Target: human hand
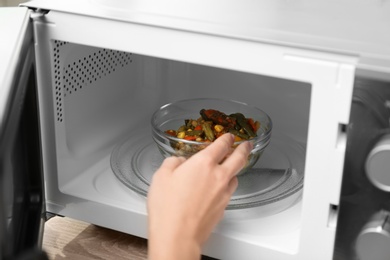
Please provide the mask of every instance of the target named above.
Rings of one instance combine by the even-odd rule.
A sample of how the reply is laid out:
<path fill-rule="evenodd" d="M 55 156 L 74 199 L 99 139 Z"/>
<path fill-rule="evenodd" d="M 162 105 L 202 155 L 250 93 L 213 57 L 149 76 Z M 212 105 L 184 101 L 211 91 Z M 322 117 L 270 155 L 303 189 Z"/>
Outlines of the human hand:
<path fill-rule="evenodd" d="M 201 247 L 217 224 L 222 219 L 224 211 L 238 184 L 236 174 L 247 164 L 247 158 L 252 148 L 252 144 L 248 142 L 243 143 L 233 150 L 232 145 L 235 138 L 230 134 L 224 134 L 213 143 L 187 160 L 181 157 L 171 157 L 166 159 L 154 175 L 148 196 L 149 232 L 149 259 L 199 259 Z"/>

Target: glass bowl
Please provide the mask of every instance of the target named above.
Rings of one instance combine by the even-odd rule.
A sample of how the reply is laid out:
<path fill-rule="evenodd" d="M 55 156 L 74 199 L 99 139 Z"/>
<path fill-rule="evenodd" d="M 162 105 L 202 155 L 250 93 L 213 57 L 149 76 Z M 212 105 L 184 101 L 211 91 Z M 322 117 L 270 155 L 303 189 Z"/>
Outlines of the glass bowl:
<path fill-rule="evenodd" d="M 210 109 L 220 111 L 226 115 L 229 124 L 222 127 L 242 137 L 236 137 L 233 148 L 237 146 L 242 142 L 249 141 L 253 143 L 253 149 L 248 157 L 248 161 L 245 167 L 238 174 L 243 174 L 257 162 L 270 141 L 272 129 L 272 120 L 265 112 L 258 108 L 238 101 L 207 98 L 198 98 L 178 101 L 164 105 L 154 112 L 151 121 L 153 139 L 157 145 L 159 150 L 164 157 L 177 156 L 182 156 L 188 158 L 212 143 L 210 140 L 188 140 L 178 137 L 180 132 L 182 132 L 184 125 L 192 124 L 197 125 L 193 121 L 201 122 L 201 120 L 209 122 L 210 128 L 202 128 L 204 139 L 207 139 L 206 133 L 211 129 L 214 133 L 215 141 L 219 133 L 214 130 L 215 123 L 211 124 L 209 119 L 221 118 L 220 116 L 216 117 L 215 114 L 204 120 L 205 116 Z M 240 126 L 236 126 L 238 119 L 236 120 L 238 114 L 244 115 L 246 123 L 250 118 L 253 120 L 251 125 L 257 121 L 256 126 L 251 136 L 243 129 L 239 131 Z M 234 119 L 234 127 L 230 124 L 232 116 Z M 168 130 L 174 130 L 175 132 L 167 133 Z M 226 123 L 226 118 L 223 118 L 223 123 Z M 201 116 L 201 109 L 205 110 Z M 236 132 L 238 132 L 245 135 L 243 136 Z M 248 137 L 250 139 L 242 139 Z"/>

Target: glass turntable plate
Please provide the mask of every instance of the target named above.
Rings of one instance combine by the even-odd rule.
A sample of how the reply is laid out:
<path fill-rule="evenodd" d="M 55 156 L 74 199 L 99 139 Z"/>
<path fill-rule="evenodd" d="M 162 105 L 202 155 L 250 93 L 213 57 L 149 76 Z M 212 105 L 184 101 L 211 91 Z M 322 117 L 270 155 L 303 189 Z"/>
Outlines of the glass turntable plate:
<path fill-rule="evenodd" d="M 236 191 L 233 195 L 227 209 L 244 209 L 274 204 L 282 205 L 279 207 L 285 207 L 292 203 L 291 197 L 295 197 L 299 195 L 303 187 L 305 152 L 305 147 L 287 136 L 281 135 L 273 135 L 270 143 L 257 163 L 249 171 L 242 175 L 238 176 L 238 187 Z M 135 135 L 114 148 L 111 157 L 111 166 L 114 173 L 119 180 L 129 188 L 140 195 L 146 197 L 152 177 L 154 173 L 162 163 L 163 158 L 150 135 Z M 287 202 L 283 204 L 283 199 Z"/>

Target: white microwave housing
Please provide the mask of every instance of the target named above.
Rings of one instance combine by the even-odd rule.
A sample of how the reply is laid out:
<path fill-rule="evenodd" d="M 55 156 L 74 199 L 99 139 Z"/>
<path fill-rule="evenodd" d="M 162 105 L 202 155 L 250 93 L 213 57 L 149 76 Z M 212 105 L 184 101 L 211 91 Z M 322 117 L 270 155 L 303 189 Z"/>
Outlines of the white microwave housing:
<path fill-rule="evenodd" d="M 111 170 L 110 159 L 112 149 L 131 132 L 141 138 L 148 138 L 150 114 L 165 102 L 205 94 L 240 99 L 267 108 L 274 120 L 276 134 L 288 134 L 305 147 L 304 172 L 304 187 L 301 197 L 290 207 L 274 214 L 262 214 L 260 210 L 253 213 L 242 210 L 231 219 L 228 212 L 205 245 L 203 254 L 222 259 L 332 259 L 337 225 L 337 217 L 346 143 L 345 127 L 349 120 L 353 86 L 357 72 L 387 78 L 390 72 L 390 35 L 382 33 L 390 26 L 390 5 L 384 2 L 350 1 L 313 2 L 269 1 L 241 1 L 239 5 L 233 1 L 202 2 L 196 1 L 116 1 L 94 0 L 87 1 L 37 0 L 23 4 L 19 11 L 26 23 L 33 23 L 44 165 L 46 208 L 49 212 L 78 219 L 138 236 L 147 238 L 147 216 L 145 200 L 120 183 Z"/>

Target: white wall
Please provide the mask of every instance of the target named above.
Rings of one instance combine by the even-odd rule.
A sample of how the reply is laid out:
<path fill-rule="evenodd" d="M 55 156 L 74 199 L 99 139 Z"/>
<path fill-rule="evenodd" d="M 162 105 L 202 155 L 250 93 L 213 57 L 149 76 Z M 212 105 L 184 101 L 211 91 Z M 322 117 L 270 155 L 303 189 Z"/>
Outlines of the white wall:
<path fill-rule="evenodd" d="M 0 0 L 0 6 L 17 6 L 21 3 L 29 1 L 27 0 Z"/>

